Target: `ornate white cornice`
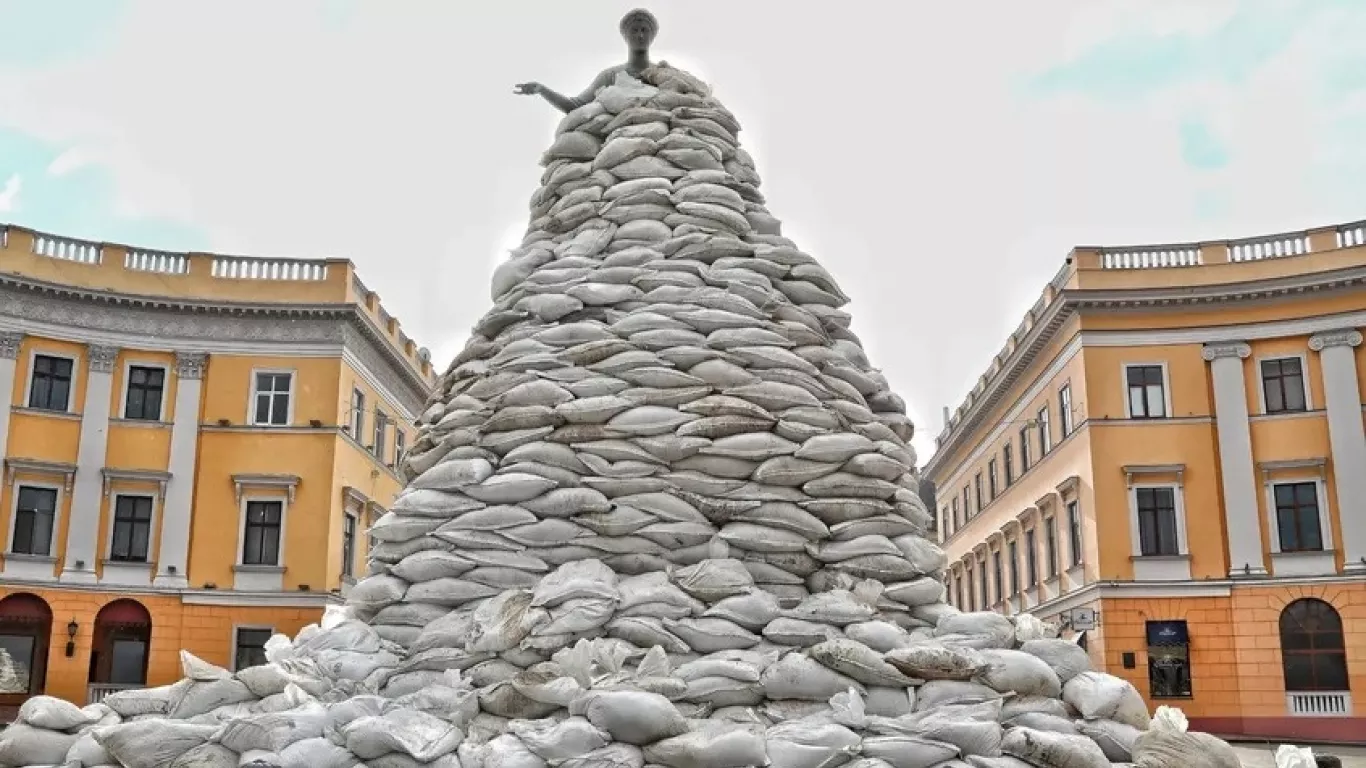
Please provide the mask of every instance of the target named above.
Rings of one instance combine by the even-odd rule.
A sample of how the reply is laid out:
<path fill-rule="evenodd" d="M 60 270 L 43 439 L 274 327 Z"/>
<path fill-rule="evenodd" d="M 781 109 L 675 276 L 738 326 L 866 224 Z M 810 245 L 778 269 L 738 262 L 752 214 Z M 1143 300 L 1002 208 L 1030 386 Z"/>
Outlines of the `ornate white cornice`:
<path fill-rule="evenodd" d="M 207 359 L 207 355 L 203 353 L 187 352 L 176 352 L 176 361 L 177 376 L 181 379 L 202 379 Z"/>
<path fill-rule="evenodd" d="M 1311 337 L 1309 341 L 1309 348 L 1315 351 L 1321 351 L 1329 347 L 1341 346 L 1356 347 L 1362 344 L 1363 336 L 1358 330 L 1349 328 L 1318 333 Z"/>
<path fill-rule="evenodd" d="M 125 482 L 157 483 L 161 498 L 165 497 L 167 485 L 172 476 L 170 472 L 153 470 L 105 467 L 100 470 L 103 478 L 103 492 L 106 497 L 111 497 L 113 492 L 113 484 L 120 481 Z"/>
<path fill-rule="evenodd" d="M 64 476 L 64 487 L 67 492 L 71 491 L 77 465 L 33 459 L 11 457 L 4 459 L 6 470 L 6 484 L 13 486 L 18 472 L 24 472 L 36 474 L 59 475 Z"/>
<path fill-rule="evenodd" d="M 1209 361 L 1225 358 L 1245 359 L 1251 355 L 1250 345 L 1241 341 L 1232 341 L 1207 344 L 1203 347 L 1202 356 L 1204 360 Z"/>
<path fill-rule="evenodd" d="M 300 476 L 289 474 L 255 474 L 246 473 L 232 475 L 237 502 L 240 504 L 244 494 L 244 490 L 250 488 L 269 488 L 277 490 L 284 490 L 290 503 L 294 502 L 296 489 L 300 481 Z"/>
<path fill-rule="evenodd" d="M 0 332 L 0 359 L 13 359 L 17 358 L 18 352 L 24 336 L 24 334 L 17 332 Z"/>

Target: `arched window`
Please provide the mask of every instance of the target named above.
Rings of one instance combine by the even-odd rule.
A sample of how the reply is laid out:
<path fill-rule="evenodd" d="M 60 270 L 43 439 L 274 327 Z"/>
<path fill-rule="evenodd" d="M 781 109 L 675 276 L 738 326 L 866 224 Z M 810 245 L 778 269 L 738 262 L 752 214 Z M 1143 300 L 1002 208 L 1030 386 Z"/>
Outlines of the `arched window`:
<path fill-rule="evenodd" d="M 1280 640 L 1282 649 L 1285 686 L 1287 691 L 1348 691 L 1349 687 L 1342 622 L 1338 612 L 1328 602 L 1306 597 L 1286 605 L 1279 619 Z"/>
<path fill-rule="evenodd" d="M 51 609 L 41 597 L 27 593 L 13 593 L 0 600 L 0 706 L 19 704 L 30 695 L 43 693 L 52 619 Z"/>

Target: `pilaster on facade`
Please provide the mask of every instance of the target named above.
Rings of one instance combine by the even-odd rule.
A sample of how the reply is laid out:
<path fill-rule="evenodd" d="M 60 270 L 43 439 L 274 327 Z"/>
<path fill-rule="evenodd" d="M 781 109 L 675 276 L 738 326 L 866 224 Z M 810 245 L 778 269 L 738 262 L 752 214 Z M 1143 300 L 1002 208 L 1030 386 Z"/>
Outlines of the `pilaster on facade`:
<path fill-rule="evenodd" d="M 1265 577 L 1267 573 L 1263 557 L 1264 550 L 1258 517 L 1257 484 L 1254 470 L 1251 435 L 1243 361 L 1251 355 L 1251 347 L 1241 340 L 1204 345 L 1202 356 L 1210 365 L 1212 379 L 1226 531 L 1229 549 L 1229 577 Z"/>
<path fill-rule="evenodd" d="M 1322 332 L 1310 337 L 1309 348 L 1319 353 L 1324 384 L 1335 492 L 1342 536 L 1341 545 L 1345 572 L 1366 574 L 1366 470 L 1366 430 L 1363 426 L 1362 410 L 1354 348 L 1361 345 L 1364 336 L 1357 330 L 1351 328 Z"/>
<path fill-rule="evenodd" d="M 179 588 L 188 588 L 187 568 L 193 499 L 193 480 L 196 468 L 202 382 L 207 362 L 207 354 L 181 352 L 176 355 L 177 385 L 171 434 L 169 467 L 170 479 L 166 486 L 158 561 L 158 571 L 154 577 L 154 585 Z"/>
<path fill-rule="evenodd" d="M 7 386 L 14 381 L 17 363 L 18 352 L 22 342 L 23 334 L 15 332 L 0 332 L 0 385 Z M 7 455 L 8 434 L 11 404 L 7 394 L 0 403 L 0 458 Z"/>
<path fill-rule="evenodd" d="M 88 369 L 68 528 L 66 555 L 60 581 L 91 583 L 96 581 L 95 566 L 100 536 L 100 514 L 104 483 L 102 471 L 105 465 L 110 417 L 113 375 L 119 349 L 113 346 L 89 345 L 88 350 Z"/>

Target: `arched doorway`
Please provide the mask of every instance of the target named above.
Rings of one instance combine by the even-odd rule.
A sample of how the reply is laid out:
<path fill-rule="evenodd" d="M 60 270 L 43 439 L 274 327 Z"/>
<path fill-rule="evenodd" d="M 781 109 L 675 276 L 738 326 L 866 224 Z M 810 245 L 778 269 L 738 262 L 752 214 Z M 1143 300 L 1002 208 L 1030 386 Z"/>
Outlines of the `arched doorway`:
<path fill-rule="evenodd" d="M 1338 715 L 1345 714 L 1345 693 L 1350 689 L 1341 616 L 1332 605 L 1319 599 L 1305 598 L 1289 603 L 1279 617 L 1279 626 L 1284 682 L 1290 701 L 1290 708 L 1296 714 Z"/>
<path fill-rule="evenodd" d="M 94 702 L 111 690 L 141 687 L 145 685 L 152 626 L 151 616 L 143 604 L 131 599 L 118 599 L 104 606 L 96 616 L 89 669 L 90 699 Z"/>
<path fill-rule="evenodd" d="M 0 707 L 12 707 L 23 703 L 28 697 L 43 693 L 44 689 L 52 620 L 52 611 L 43 599 L 30 593 L 13 593 L 0 600 Z"/>

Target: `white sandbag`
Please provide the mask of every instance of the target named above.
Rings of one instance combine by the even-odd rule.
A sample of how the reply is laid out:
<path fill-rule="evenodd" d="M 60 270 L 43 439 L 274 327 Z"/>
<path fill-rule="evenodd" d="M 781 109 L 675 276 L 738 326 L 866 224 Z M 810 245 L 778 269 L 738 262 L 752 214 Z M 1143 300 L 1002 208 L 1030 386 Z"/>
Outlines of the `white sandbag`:
<path fill-rule="evenodd" d="M 719 618 L 686 618 L 677 620 L 664 618 L 663 625 L 665 629 L 682 640 L 694 651 L 705 654 L 719 651 L 749 648 L 759 643 L 761 638 L 732 621 Z"/>
<path fill-rule="evenodd" d="M 1132 750 L 1136 739 L 1143 732 L 1132 726 L 1108 720 L 1081 720 L 1077 725 L 1080 734 L 1092 739 L 1112 762 L 1129 762 L 1133 761 Z"/>
<path fill-rule="evenodd" d="M 830 697 L 853 688 L 861 695 L 867 692 L 862 684 L 827 667 L 802 653 L 789 653 L 764 670 L 760 680 L 769 699 L 789 699 L 809 701 L 827 701 Z"/>
<path fill-rule="evenodd" d="M 644 756 L 647 761 L 671 768 L 743 768 L 768 764 L 764 736 L 762 728 L 715 721 L 708 721 L 691 732 L 659 741 L 644 748 Z"/>
<path fill-rule="evenodd" d="M 865 710 L 868 715 L 875 716 L 893 718 L 901 717 L 913 711 L 914 697 L 914 688 L 869 686 L 864 701 Z"/>
<path fill-rule="evenodd" d="M 904 646 L 910 644 L 910 635 L 906 630 L 891 622 L 885 621 L 871 621 L 851 624 L 844 628 L 846 636 L 878 652 L 885 653 Z"/>
<path fill-rule="evenodd" d="M 31 766 L 58 765 L 65 762 L 67 754 L 81 737 L 75 734 L 67 734 L 15 722 L 0 732 L 0 765 L 11 766 Z M 116 728 L 124 726 L 110 726 Z"/>
<path fill-rule="evenodd" d="M 379 717 L 368 716 L 359 718 L 346 725 L 342 730 L 347 749 L 363 760 L 380 757 L 391 752 L 401 752 L 425 763 L 452 752 L 463 738 L 462 732 L 450 723 L 428 714 L 414 711 L 396 710 Z"/>
<path fill-rule="evenodd" d="M 42 729 L 61 731 L 72 729 L 95 722 L 97 718 L 93 718 L 80 708 L 69 702 L 49 696 L 40 695 L 29 698 L 20 706 L 15 723 L 27 725 Z"/>
<path fill-rule="evenodd" d="M 772 621 L 763 628 L 763 637 L 776 644 L 805 648 L 839 636 L 839 630 L 829 624 L 782 617 Z"/>
<path fill-rule="evenodd" d="M 579 757 L 606 746 L 610 740 L 607 733 L 593 725 L 583 716 L 557 720 L 513 721 L 509 729 L 526 745 L 527 749 L 541 758 L 555 765 L 570 758 Z"/>
<path fill-rule="evenodd" d="M 616 573 L 598 560 L 583 560 L 567 563 L 541 579 L 532 593 L 531 606 L 536 607 L 554 608 L 572 600 L 593 599 L 605 600 L 615 603 L 618 598 Z"/>
<path fill-rule="evenodd" d="M 916 711 L 931 710 L 943 705 L 978 703 L 1003 698 L 1001 694 L 986 686 L 979 683 L 950 680 L 932 680 L 917 688 Z"/>
<path fill-rule="evenodd" d="M 1283 744 L 1276 749 L 1274 754 L 1275 768 L 1316 768 L 1317 763 L 1312 749 L 1308 747 L 1299 747 L 1288 744 Z"/>
<path fill-rule="evenodd" d="M 1128 681 L 1105 673 L 1095 672 L 1084 672 L 1075 676 L 1063 686 L 1062 696 L 1065 702 L 1073 707 L 1086 719 L 1108 719 L 1127 724 L 1145 731 L 1151 723 L 1146 706 L 1137 690 Z"/>
<path fill-rule="evenodd" d="M 262 699 L 284 692 L 290 680 L 278 665 L 268 663 L 263 665 L 242 668 L 235 673 L 235 677 L 244 684 L 254 697 Z"/>
<path fill-rule="evenodd" d="M 856 623 L 868 621 L 873 618 L 874 610 L 871 605 L 856 598 L 852 592 L 845 590 L 833 590 L 812 595 L 787 612 L 788 617 L 841 627 Z"/>
<path fill-rule="evenodd" d="M 876 452 L 875 445 L 871 439 L 852 433 L 833 433 L 810 438 L 794 453 L 797 458 L 813 461 L 841 464 L 860 454 Z"/>
<path fill-rule="evenodd" d="M 1090 671 L 1092 666 L 1087 651 L 1069 640 L 1044 638 L 1030 640 L 1022 644 L 1020 650 L 1038 657 L 1050 666 L 1064 684 L 1082 672 Z"/>
<path fill-rule="evenodd" d="M 481 483 L 493 474 L 493 468 L 489 461 L 481 458 L 473 458 L 461 460 L 450 460 L 438 463 L 412 480 L 409 488 L 421 490 L 454 491 Z"/>
<path fill-rule="evenodd" d="M 942 601 L 945 594 L 945 588 L 943 582 L 928 576 L 906 582 L 888 584 L 884 594 L 888 598 L 911 607 L 932 604 Z"/>
<path fill-rule="evenodd" d="M 920 680 L 908 677 L 883 660 L 882 654 L 855 640 L 846 637 L 825 641 L 810 648 L 807 653 L 825 666 L 866 685 L 881 686 L 908 687 L 919 684 Z"/>
<path fill-rule="evenodd" d="M 63 762 L 68 765 L 75 764 L 89 768 L 112 764 L 114 759 L 95 739 L 93 733 L 85 732 L 75 741 L 69 749 Z"/>
<path fill-rule="evenodd" d="M 1019 758 L 1041 768 L 1109 768 L 1110 762 L 1096 743 L 1085 737 L 1031 730 L 1027 728 L 1013 728 L 1006 733 L 1002 743 L 1002 750 L 1008 755 Z"/>
<path fill-rule="evenodd" d="M 758 632 L 779 616 L 780 608 L 778 601 L 772 594 L 761 589 L 755 589 L 748 593 L 726 598 L 714 604 L 702 614 L 703 618 L 719 618 L 729 620 L 752 632 Z"/>
<path fill-rule="evenodd" d="M 464 492 L 479 501 L 489 504 L 517 504 L 534 498 L 556 487 L 554 482 L 542 477 L 525 473 L 510 472 L 506 474 L 494 475 L 478 484 L 465 487 Z"/>
<path fill-rule="evenodd" d="M 1044 661 L 1033 655 L 1020 651 L 1001 649 L 990 649 L 979 652 L 987 664 L 974 679 L 1001 693 L 1011 693 L 1027 696 L 1057 697 L 1061 695 L 1061 685 L 1056 674 Z"/>
<path fill-rule="evenodd" d="M 770 764 L 775 768 L 828 768 L 842 764 L 858 754 L 861 740 L 859 735 L 840 725 L 832 723 L 809 722 L 798 720 L 770 727 L 765 733 L 766 749 Z"/>
<path fill-rule="evenodd" d="M 692 566 L 679 569 L 672 574 L 673 581 L 682 589 L 693 597 L 709 603 L 744 593 L 754 587 L 754 581 L 749 572 L 740 561 L 731 559 L 709 559 Z"/>
<path fill-rule="evenodd" d="M 862 744 L 862 753 L 865 757 L 882 760 L 894 768 L 931 768 L 959 756 L 960 752 L 956 746 L 946 743 L 909 735 L 893 735 L 889 736 L 869 736 L 864 738 Z"/>
<path fill-rule="evenodd" d="M 1166 729 L 1153 729 L 1141 733 L 1136 737 L 1132 749 L 1133 764 L 1139 768 L 1239 768 L 1242 764 L 1236 752 L 1224 741 L 1208 734 L 1196 732 L 1183 732 Z"/>
<path fill-rule="evenodd" d="M 258 752 L 242 756 L 216 743 L 205 743 L 191 749 L 182 754 L 171 763 L 169 768 L 255 768 L 259 766 L 287 768 L 282 757 L 270 753 Z M 314 766 L 310 768 L 324 768 L 321 766 Z M 355 765 L 354 759 L 349 765 Z"/>
<path fill-rule="evenodd" d="M 617 742 L 578 757 L 567 759 L 559 764 L 558 768 L 643 768 L 645 759 L 643 753 L 639 747 L 628 744 Z M 473 768 L 468 765 L 464 768 Z"/>
<path fill-rule="evenodd" d="M 1014 628 L 1007 617 L 991 612 L 976 612 L 944 616 L 935 627 L 936 638 L 955 635 L 974 635 L 983 637 L 991 644 L 987 647 L 1002 648 L 1014 647 Z"/>
<path fill-rule="evenodd" d="M 352 768 L 359 764 L 359 760 L 344 747 L 336 744 L 324 737 L 306 739 L 294 742 L 279 753 L 282 768 Z"/>
<path fill-rule="evenodd" d="M 513 734 L 505 733 L 494 738 L 474 751 L 475 755 L 468 755 L 460 759 L 460 768 L 468 768 L 467 763 L 474 763 L 473 768 L 546 768 L 546 761 L 533 753 Z"/>
<path fill-rule="evenodd" d="M 1069 716 L 1067 706 L 1058 698 L 1051 698 L 1035 696 L 1011 696 L 1006 699 L 1003 706 L 1002 716 L 1003 720 L 1027 713 L 1039 713 L 1065 718 Z"/>
<path fill-rule="evenodd" d="M 595 726 L 607 732 L 614 741 L 640 746 L 685 733 L 688 727 L 683 717 L 667 699 L 658 694 L 634 691 L 589 692 L 570 707 L 570 714 L 582 714 Z"/>
<path fill-rule="evenodd" d="M 95 730 L 93 734 L 97 742 L 125 768 L 164 768 L 190 750 L 206 743 L 213 734 L 217 732 L 219 726 L 190 724 L 171 720 L 153 719 L 137 721 Z M 16 765 L 36 764 L 20 762 Z"/>
<path fill-rule="evenodd" d="M 326 711 L 321 705 L 315 704 L 284 712 L 252 715 L 228 720 L 216 738 L 217 742 L 238 753 L 256 750 L 279 752 L 295 742 L 305 739 L 320 737 L 327 719 Z"/>
<path fill-rule="evenodd" d="M 174 719 L 181 720 L 204 714 L 220 707 L 255 700 L 254 694 L 239 680 L 230 678 L 214 680 L 210 682 L 192 682 L 186 687 L 180 690 L 170 703 L 167 714 Z"/>

